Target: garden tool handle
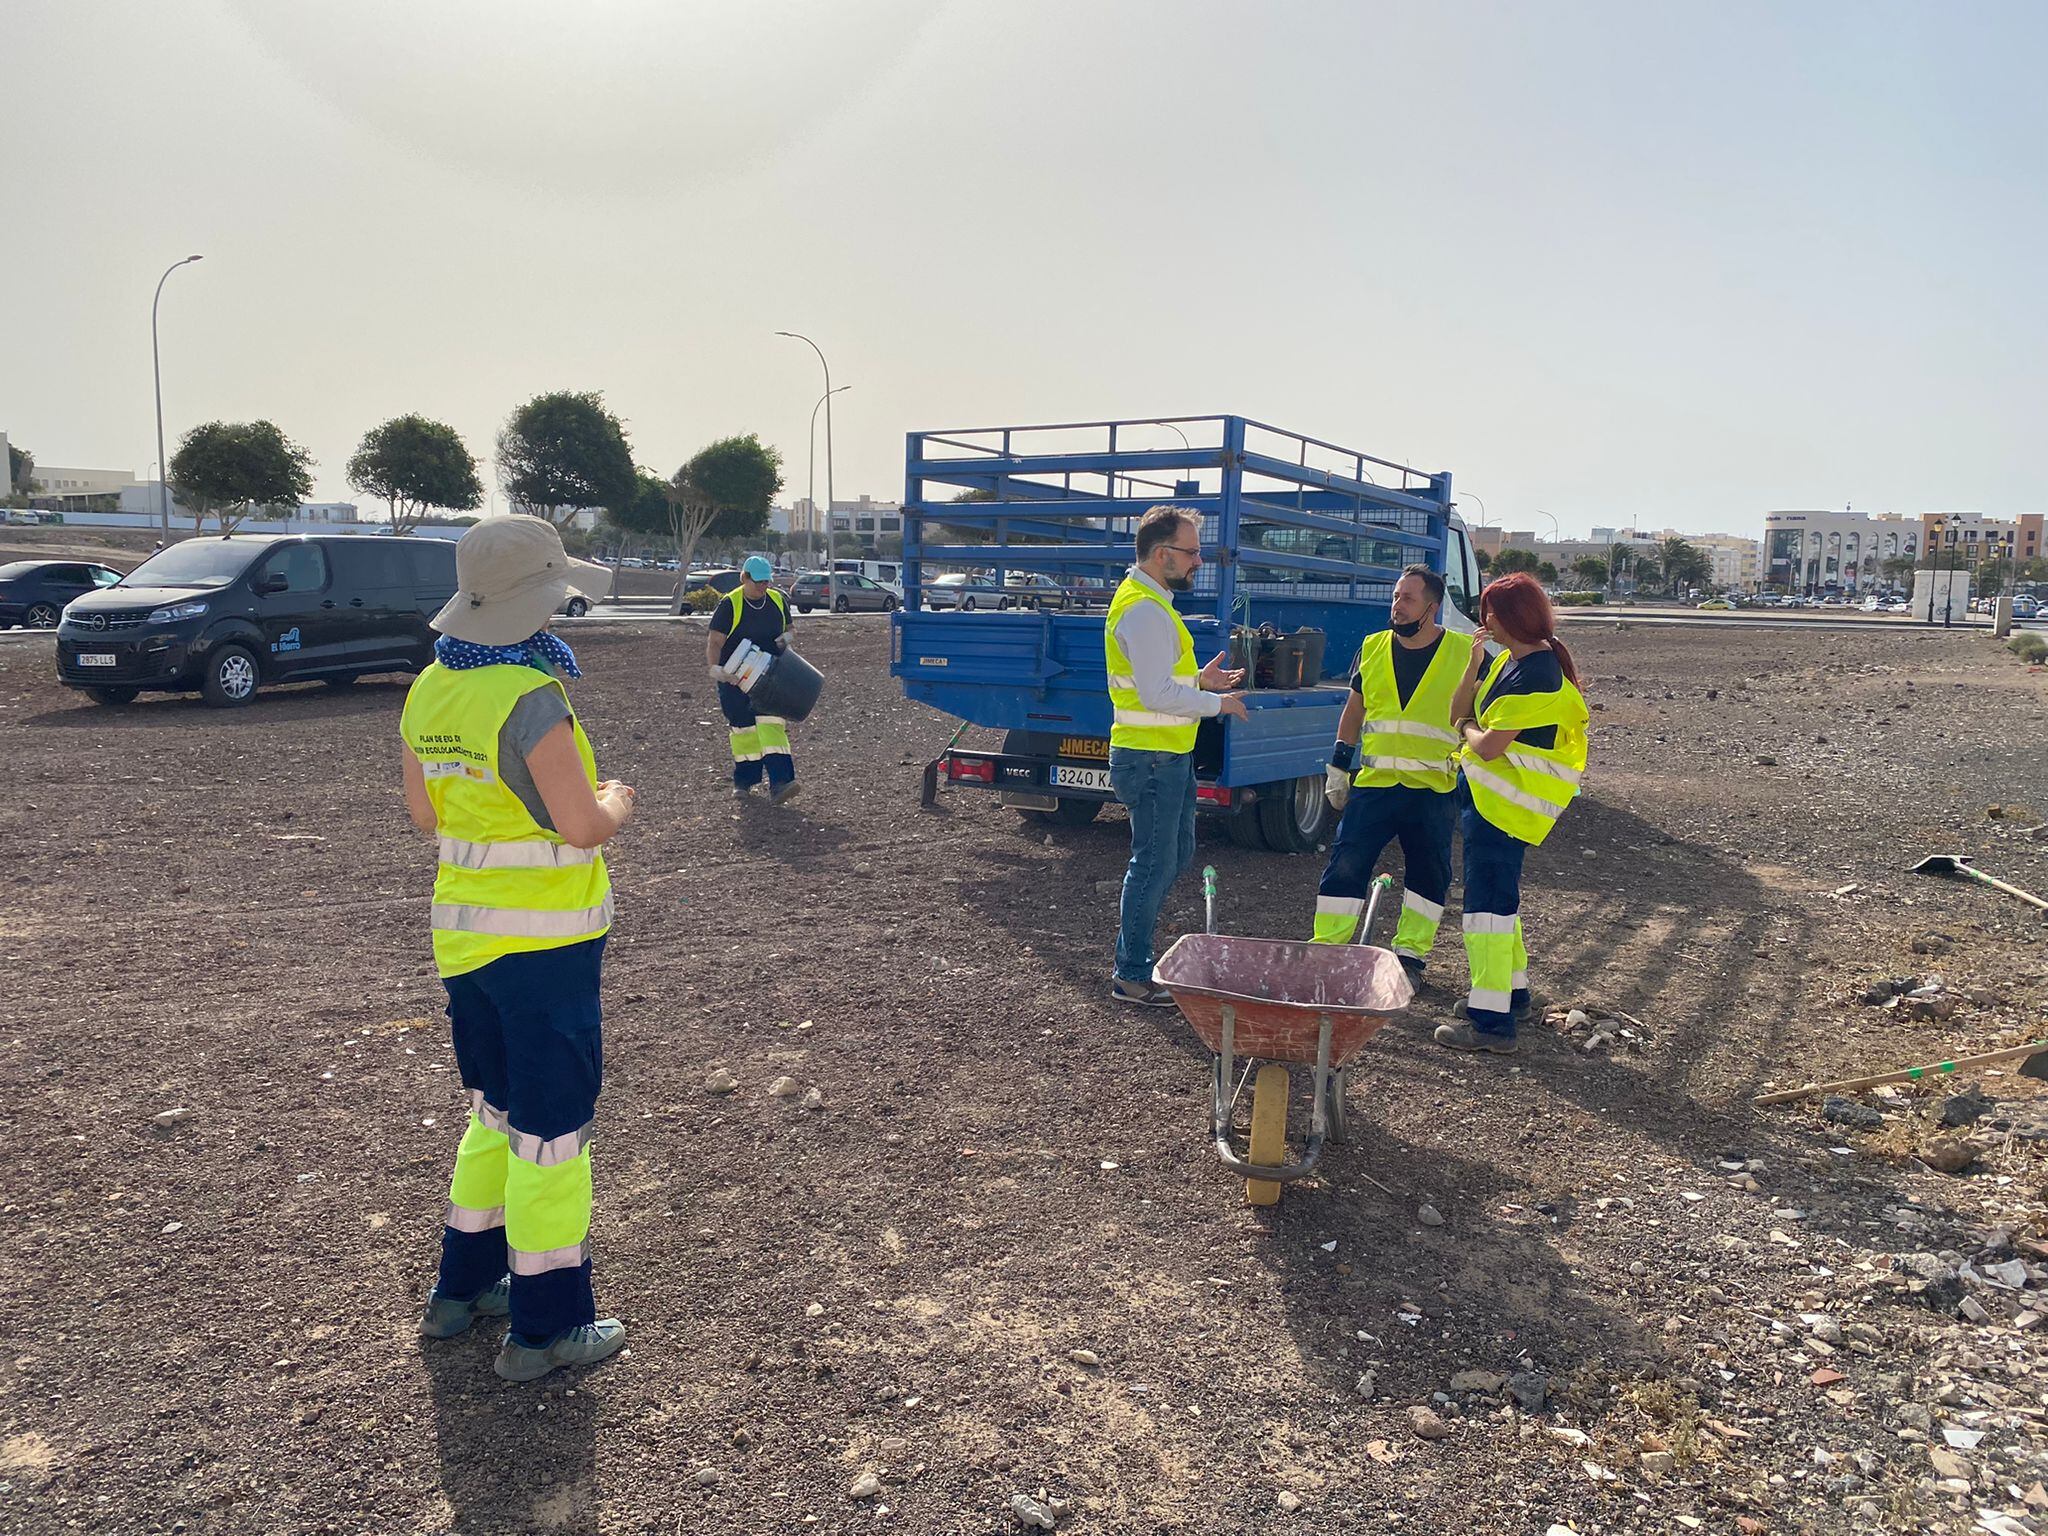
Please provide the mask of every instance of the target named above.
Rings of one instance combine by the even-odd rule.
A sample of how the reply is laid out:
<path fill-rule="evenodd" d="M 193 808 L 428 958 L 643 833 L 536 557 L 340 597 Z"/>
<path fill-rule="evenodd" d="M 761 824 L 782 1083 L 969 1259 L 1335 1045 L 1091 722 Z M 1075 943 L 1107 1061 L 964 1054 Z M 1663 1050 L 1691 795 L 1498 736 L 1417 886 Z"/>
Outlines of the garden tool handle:
<path fill-rule="evenodd" d="M 1367 904 L 1354 942 L 1363 945 L 1368 943 L 1378 903 L 1382 894 L 1391 889 L 1394 883 L 1391 875 L 1381 874 L 1371 882 Z"/>
<path fill-rule="evenodd" d="M 2048 901 L 1968 865 L 1957 865 L 1958 873 L 2018 898 L 2040 910 L 2048 911 Z"/>
<path fill-rule="evenodd" d="M 1202 879 L 1205 908 L 1205 932 L 1211 934 L 1215 933 L 1215 903 L 1217 884 L 1215 867 L 1205 865 Z"/>

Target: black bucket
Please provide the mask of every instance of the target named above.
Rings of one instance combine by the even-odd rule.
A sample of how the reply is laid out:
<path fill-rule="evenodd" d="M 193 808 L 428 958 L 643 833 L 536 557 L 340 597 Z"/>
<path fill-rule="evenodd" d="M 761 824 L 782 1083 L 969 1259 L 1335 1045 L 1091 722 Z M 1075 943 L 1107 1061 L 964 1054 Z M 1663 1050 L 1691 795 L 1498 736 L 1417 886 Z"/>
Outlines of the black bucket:
<path fill-rule="evenodd" d="M 1319 629 L 1305 627 L 1297 630 L 1294 637 L 1300 643 L 1302 654 L 1301 678 L 1303 686 L 1314 686 L 1322 681 L 1326 651 L 1327 636 L 1325 632 Z"/>
<path fill-rule="evenodd" d="M 804 720 L 820 698 L 824 679 L 822 674 L 793 650 L 778 654 L 747 696 L 755 713 L 793 721 Z"/>

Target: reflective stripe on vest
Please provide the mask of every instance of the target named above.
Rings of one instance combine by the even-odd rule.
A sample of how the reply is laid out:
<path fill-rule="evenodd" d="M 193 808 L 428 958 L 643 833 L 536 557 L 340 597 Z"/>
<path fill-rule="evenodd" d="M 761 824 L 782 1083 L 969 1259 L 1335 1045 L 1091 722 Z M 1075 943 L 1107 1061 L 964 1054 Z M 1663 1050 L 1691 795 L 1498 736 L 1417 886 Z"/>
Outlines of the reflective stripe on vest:
<path fill-rule="evenodd" d="M 597 851 L 576 848 L 538 824 L 524 803 L 503 781 L 497 758 L 500 732 L 522 699 L 541 689 L 561 687 L 552 675 L 530 666 L 500 664 L 452 671 L 435 663 L 424 670 L 409 690 L 400 728 L 407 745 L 422 765 L 438 826 L 440 851 L 431 914 L 436 969 L 445 977 L 473 971 L 505 955 L 557 947 L 596 937 L 608 928 L 613 913 L 605 859 Z M 571 710 L 570 723 L 579 760 L 593 790 L 598 781 L 589 740 Z"/>
<path fill-rule="evenodd" d="M 1197 688 L 1200 669 L 1196 663 L 1192 636 L 1176 609 L 1134 573 L 1125 577 L 1113 597 L 1104 625 L 1105 660 L 1113 723 L 1110 740 L 1112 746 L 1187 754 L 1194 746 L 1199 718 L 1148 710 L 1136 686 L 1130 663 L 1117 638 L 1117 628 L 1124 615 L 1141 602 L 1155 602 L 1171 616 L 1178 633 L 1179 649 L 1172 675 L 1176 681 Z"/>
<path fill-rule="evenodd" d="M 1455 789 L 1458 737 L 1450 728 L 1450 709 L 1469 660 L 1472 637 L 1445 630 L 1429 663 L 1404 706 L 1394 674 L 1394 637 L 1389 630 L 1374 634 L 1362 645 L 1355 677 L 1365 712 L 1354 784 L 1360 787 L 1408 787 L 1448 793 Z"/>
<path fill-rule="evenodd" d="M 1502 756 L 1489 762 L 1468 749 L 1462 754 L 1462 765 L 1476 811 L 1495 827 L 1533 846 L 1540 845 L 1579 790 L 1586 761 L 1588 712 L 1583 697 L 1567 678 L 1554 693 L 1505 695 L 1481 710 L 1477 723 L 1484 730 L 1526 730 L 1555 726 L 1555 747 L 1545 749 L 1518 735 Z M 1483 700 L 1512 657 L 1504 651 L 1487 669 L 1476 693 Z"/>

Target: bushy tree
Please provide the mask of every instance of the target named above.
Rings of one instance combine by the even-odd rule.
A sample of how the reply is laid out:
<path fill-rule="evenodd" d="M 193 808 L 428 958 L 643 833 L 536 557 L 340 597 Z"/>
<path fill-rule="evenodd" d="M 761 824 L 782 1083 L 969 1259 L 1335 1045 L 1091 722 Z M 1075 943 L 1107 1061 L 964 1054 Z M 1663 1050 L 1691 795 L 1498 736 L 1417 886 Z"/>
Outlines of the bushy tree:
<path fill-rule="evenodd" d="M 560 392 L 539 395 L 514 411 L 497 438 L 498 462 L 503 486 L 522 506 L 560 526 L 581 508 L 613 509 L 636 492 L 635 468 L 622 422 L 605 407 L 600 392 Z"/>
<path fill-rule="evenodd" d="M 474 459 L 454 427 L 413 413 L 387 421 L 367 432 L 346 466 L 346 480 L 358 493 L 386 500 L 395 535 L 410 533 L 432 510 L 469 511 L 479 507 L 484 496 Z"/>
<path fill-rule="evenodd" d="M 35 478 L 35 459 L 33 453 L 9 443 L 9 461 L 12 488 L 15 495 L 26 496 L 38 489 L 39 482 Z"/>
<path fill-rule="evenodd" d="M 214 516 L 223 535 L 230 532 L 259 507 L 294 507 L 311 494 L 313 458 L 306 449 L 292 442 L 270 421 L 247 423 L 208 422 L 187 431 L 170 461 L 169 477 L 175 497 L 194 509 L 195 534 L 208 514 Z"/>
<path fill-rule="evenodd" d="M 1572 563 L 1571 570 L 1581 588 L 1588 589 L 1604 587 L 1608 577 L 1608 562 L 1601 557 L 1588 555 L 1579 557 Z"/>
<path fill-rule="evenodd" d="M 1503 575 L 1521 572 L 1535 573 L 1540 563 L 1536 554 L 1532 551 L 1515 548 L 1504 548 L 1494 558 L 1489 568 L 1489 574 Z"/>
<path fill-rule="evenodd" d="M 1539 581 L 1547 585 L 1555 585 L 1559 578 L 1559 572 L 1557 566 L 1549 560 L 1541 560 L 1536 568 L 1535 573 Z"/>
<path fill-rule="evenodd" d="M 1687 587 L 1708 582 L 1711 578 L 1712 565 L 1710 556 L 1681 537 L 1672 537 L 1664 540 L 1659 551 L 1659 558 L 1668 590 L 1675 596 Z"/>
<path fill-rule="evenodd" d="M 783 482 L 781 452 L 760 442 L 756 434 L 718 439 L 693 455 L 669 481 L 665 495 L 679 564 L 676 596 L 670 611 L 679 612 L 687 571 L 698 541 L 706 536 L 739 539 L 755 538 L 767 525 L 769 509 Z"/>

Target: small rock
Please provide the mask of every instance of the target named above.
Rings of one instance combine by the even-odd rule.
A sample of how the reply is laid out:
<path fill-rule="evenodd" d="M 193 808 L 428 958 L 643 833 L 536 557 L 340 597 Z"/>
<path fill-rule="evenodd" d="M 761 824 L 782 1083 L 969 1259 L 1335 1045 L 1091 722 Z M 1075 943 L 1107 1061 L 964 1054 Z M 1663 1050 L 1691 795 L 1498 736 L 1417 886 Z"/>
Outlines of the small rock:
<path fill-rule="evenodd" d="M 825 1099 L 821 1089 L 813 1087 L 805 1095 L 800 1106 L 803 1110 L 813 1112 L 823 1110 Z"/>
<path fill-rule="evenodd" d="M 1303 1501 L 1299 1496 L 1290 1491 L 1281 1491 L 1277 1497 L 1277 1502 L 1280 1509 L 1285 1512 L 1290 1513 L 1298 1512 L 1303 1506 Z"/>
<path fill-rule="evenodd" d="M 1946 954 L 1953 946 L 1953 939 L 1947 934 L 1930 931 L 1918 934 L 1911 941 L 1910 947 L 1914 953 L 1932 955 Z"/>
<path fill-rule="evenodd" d="M 716 1470 L 708 1467 L 698 1469 L 694 1475 L 696 1484 L 701 1487 L 710 1488 L 718 1486 L 721 1481 L 721 1474 Z"/>
<path fill-rule="evenodd" d="M 821 1303 L 814 1301 L 805 1308 L 805 1316 L 815 1319 L 824 1315 L 825 1309 Z"/>
<path fill-rule="evenodd" d="M 1433 1205 L 1425 1203 L 1418 1208 L 1417 1216 L 1422 1225 L 1433 1228 L 1443 1226 L 1445 1219 Z"/>
<path fill-rule="evenodd" d="M 1450 1433 L 1449 1427 L 1437 1413 L 1427 1407 L 1416 1405 L 1409 1408 L 1408 1413 L 1415 1435 L 1425 1440 L 1439 1440 L 1447 1437 Z"/>
<path fill-rule="evenodd" d="M 1965 1127 L 1975 1123 L 1992 1107 L 1992 1101 L 1984 1096 L 1978 1088 L 1973 1088 L 1965 1092 L 1948 1096 L 1944 1101 L 1937 1117 L 1938 1125 L 1950 1128 Z"/>
<path fill-rule="evenodd" d="M 1821 1112 L 1824 1119 L 1854 1128 L 1865 1129 L 1881 1128 L 1884 1122 L 1883 1114 L 1875 1108 L 1838 1095 L 1830 1095 L 1824 1101 Z"/>
<path fill-rule="evenodd" d="M 1977 1150 L 1969 1142 L 1951 1138 L 1931 1142 L 1921 1149 L 1919 1156 L 1933 1170 L 1952 1175 L 1962 1174 L 1976 1162 Z"/>
<path fill-rule="evenodd" d="M 1010 1505 L 1011 1511 L 1020 1524 L 1039 1529 L 1050 1530 L 1055 1527 L 1056 1518 L 1051 1509 L 1030 1496 L 1019 1494 L 1011 1496 Z"/>
<path fill-rule="evenodd" d="M 1363 1401 L 1370 1401 L 1376 1396 L 1376 1375 L 1372 1370 L 1359 1373 L 1354 1383 L 1354 1394 Z"/>
<path fill-rule="evenodd" d="M 1929 1446 L 1929 1462 L 1938 1477 L 1969 1480 L 1972 1474 L 1969 1462 L 1951 1450 L 1941 1446 Z"/>
<path fill-rule="evenodd" d="M 1979 1325 L 1987 1324 L 1992 1320 L 1990 1312 L 1973 1297 L 1965 1296 L 1959 1306 L 1960 1313 L 1968 1320 Z"/>
<path fill-rule="evenodd" d="M 793 1078 L 785 1075 L 777 1077 L 768 1084 L 767 1091 L 770 1096 L 785 1098 L 794 1096 L 800 1091 L 800 1084 Z"/>
<path fill-rule="evenodd" d="M 725 1095 L 734 1091 L 740 1086 L 737 1078 L 725 1068 L 718 1068 L 708 1075 L 703 1085 L 706 1092 L 716 1095 Z"/>
<path fill-rule="evenodd" d="M 847 1488 L 847 1497 L 855 1499 L 866 1499 L 874 1497 L 882 1491 L 882 1481 L 873 1471 L 867 1471 L 858 1475 Z"/>
<path fill-rule="evenodd" d="M 1528 1372 L 1513 1375 L 1508 1382 L 1508 1389 L 1522 1411 L 1533 1413 L 1543 1411 L 1547 1398 L 1547 1376 L 1539 1372 Z"/>
<path fill-rule="evenodd" d="M 1775 756 L 1759 754 L 1753 758 L 1754 763 L 1759 766 L 1777 766 L 1777 760 Z"/>
<path fill-rule="evenodd" d="M 1668 1451 L 1643 1452 L 1638 1459 L 1639 1466 L 1646 1475 L 1656 1478 L 1669 1477 L 1675 1469 L 1675 1454 Z"/>
<path fill-rule="evenodd" d="M 1450 1382 L 1450 1390 L 1454 1392 L 1474 1392 L 1486 1394 L 1498 1394 L 1506 1384 L 1507 1378 L 1503 1373 L 1480 1369 L 1467 1369 L 1454 1374 Z"/>
<path fill-rule="evenodd" d="M 1089 1369 L 1099 1368 L 1101 1361 L 1096 1352 L 1083 1348 L 1075 1348 L 1068 1351 L 1068 1359 L 1073 1363 Z"/>

